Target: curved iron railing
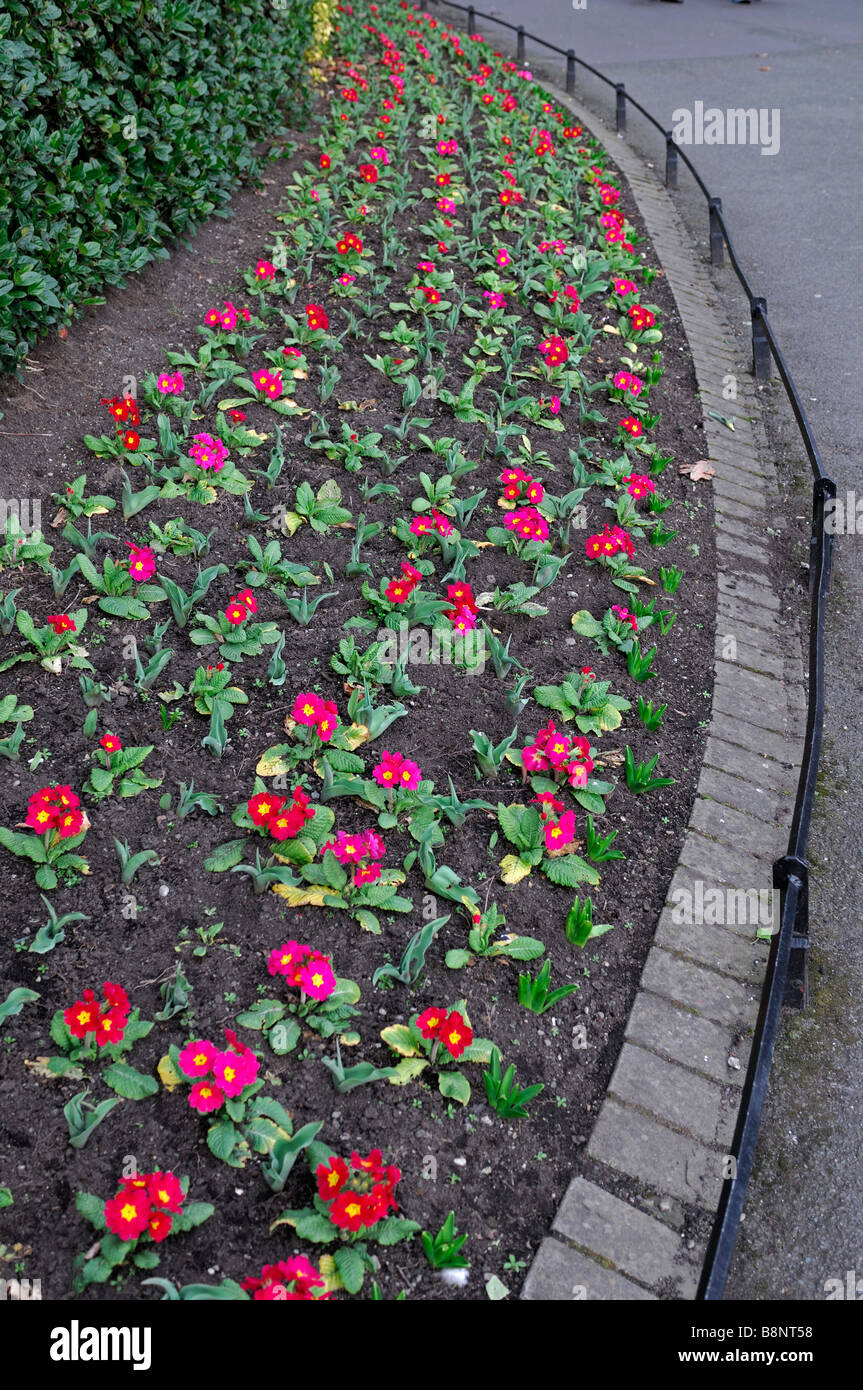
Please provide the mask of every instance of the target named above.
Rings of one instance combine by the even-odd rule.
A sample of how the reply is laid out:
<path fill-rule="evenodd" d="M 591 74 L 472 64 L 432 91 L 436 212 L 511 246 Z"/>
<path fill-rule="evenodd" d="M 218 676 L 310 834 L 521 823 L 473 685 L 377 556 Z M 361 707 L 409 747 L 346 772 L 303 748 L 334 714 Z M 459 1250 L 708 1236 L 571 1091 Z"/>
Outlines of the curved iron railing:
<path fill-rule="evenodd" d="M 730 1155 L 733 1159 L 733 1176 L 725 1182 L 707 1248 L 696 1300 L 719 1300 L 723 1296 L 751 1171 L 783 1002 L 802 1007 L 806 1000 L 806 960 L 809 942 L 809 874 L 806 854 L 822 740 L 824 704 L 824 634 L 826 601 L 831 582 L 833 535 L 824 527 L 827 502 L 836 496 L 836 482 L 824 471 L 819 450 L 803 405 L 768 318 L 766 298 L 755 293 L 739 260 L 722 211 L 721 199 L 711 194 L 691 159 L 656 118 L 626 91 L 625 84 L 611 79 L 575 54 L 499 17 L 451 0 L 428 0 L 466 14 L 468 33 L 475 30 L 477 16 L 517 34 L 516 61 L 524 67 L 526 39 L 566 59 L 566 93 L 574 93 L 577 67 L 581 67 L 614 90 L 616 131 L 625 134 L 628 105 L 634 107 L 666 139 L 665 185 L 672 190 L 678 188 L 678 161 L 682 160 L 707 201 L 711 264 L 723 265 L 725 251 L 749 302 L 754 377 L 769 380 L 774 362 L 798 426 L 813 472 L 813 498 L 810 560 L 809 689 L 804 747 L 787 852 L 773 864 L 773 882 L 781 901 L 780 928 L 772 937 L 764 987 Z"/>

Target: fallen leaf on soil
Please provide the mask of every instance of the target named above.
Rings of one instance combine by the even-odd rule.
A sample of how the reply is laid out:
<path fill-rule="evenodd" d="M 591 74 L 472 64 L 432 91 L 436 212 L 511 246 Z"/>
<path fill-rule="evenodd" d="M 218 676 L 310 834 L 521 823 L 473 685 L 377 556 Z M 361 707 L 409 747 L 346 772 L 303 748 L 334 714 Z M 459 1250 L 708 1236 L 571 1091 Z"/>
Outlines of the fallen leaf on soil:
<path fill-rule="evenodd" d="M 696 482 L 705 479 L 711 479 L 715 474 L 715 468 L 708 460 L 699 460 L 693 464 L 685 463 L 681 464 L 678 470 L 680 474 L 689 476 L 691 481 Z"/>
<path fill-rule="evenodd" d="M 504 857 L 500 864 L 503 882 L 507 884 L 516 884 L 532 872 L 529 866 L 524 864 L 517 855 L 511 854 Z"/>
<path fill-rule="evenodd" d="M 165 1089 L 170 1092 L 182 1083 L 183 1078 L 175 1066 L 169 1054 L 165 1054 L 158 1063 L 157 1070 L 158 1075 Z"/>
<path fill-rule="evenodd" d="M 63 1080 L 72 1080 L 77 1081 L 82 1079 L 84 1075 L 83 1070 L 77 1067 L 71 1067 L 61 1074 L 52 1070 L 49 1065 L 50 1059 L 46 1056 L 41 1056 L 32 1060 L 24 1058 L 24 1064 L 39 1080 L 59 1080 L 62 1074 Z"/>

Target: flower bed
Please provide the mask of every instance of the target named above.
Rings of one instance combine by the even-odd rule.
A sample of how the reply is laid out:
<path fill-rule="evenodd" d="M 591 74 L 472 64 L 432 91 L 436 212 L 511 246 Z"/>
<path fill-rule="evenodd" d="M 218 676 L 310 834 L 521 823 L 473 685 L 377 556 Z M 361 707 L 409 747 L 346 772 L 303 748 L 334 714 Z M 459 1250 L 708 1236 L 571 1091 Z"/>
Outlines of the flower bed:
<path fill-rule="evenodd" d="M 626 194 L 594 140 L 489 45 L 394 4 L 343 9 L 312 141 L 296 155 L 278 234 L 231 295 L 212 304 L 193 347 L 168 353 L 164 369 L 103 400 L 47 536 L 7 529 L 0 560 L 5 778 L 0 846 L 21 914 L 0 1000 L 12 1163 L 4 1231 L 31 1248 L 48 1296 L 138 1297 L 140 1273 L 160 1267 L 149 1297 L 207 1283 L 222 1297 L 448 1297 L 514 1294 L 589 1135 L 689 814 L 712 654 L 710 514 L 700 485 L 677 471 L 697 459 L 697 403 L 671 301 Z"/>

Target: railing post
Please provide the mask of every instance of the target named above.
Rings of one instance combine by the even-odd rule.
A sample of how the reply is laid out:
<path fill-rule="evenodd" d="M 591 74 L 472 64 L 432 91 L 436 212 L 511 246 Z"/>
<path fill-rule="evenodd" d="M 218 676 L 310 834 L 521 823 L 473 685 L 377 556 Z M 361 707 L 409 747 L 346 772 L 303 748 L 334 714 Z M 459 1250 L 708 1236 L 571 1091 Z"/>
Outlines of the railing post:
<path fill-rule="evenodd" d="M 516 57 L 518 65 L 523 68 L 525 63 L 525 30 L 523 25 L 519 25 L 517 29 L 517 52 Z"/>
<path fill-rule="evenodd" d="M 618 83 L 615 88 L 616 92 L 616 129 L 618 133 L 626 133 L 626 96 L 624 83 Z"/>
<path fill-rule="evenodd" d="M 571 94 L 575 91 L 576 71 L 576 58 L 574 50 L 571 48 L 567 51 L 566 84 L 566 90 L 567 94 Z"/>
<path fill-rule="evenodd" d="M 718 266 L 724 264 L 724 240 L 719 217 L 722 210 L 721 198 L 710 197 L 708 205 L 709 211 L 709 232 L 711 264 Z"/>
<path fill-rule="evenodd" d="M 678 189 L 678 158 L 677 147 L 674 141 L 672 131 L 666 131 L 666 160 L 665 187 L 673 189 Z"/>
<path fill-rule="evenodd" d="M 467 15 L 468 13 L 467 24 L 469 35 L 476 31 L 476 23 L 475 8 L 473 5 L 469 5 Z"/>
<path fill-rule="evenodd" d="M 766 299 L 757 295 L 751 300 L 750 307 L 752 327 L 753 372 L 756 380 L 769 380 L 771 375 L 772 358 L 768 340 L 764 330 L 762 316 L 766 316 L 767 310 Z"/>

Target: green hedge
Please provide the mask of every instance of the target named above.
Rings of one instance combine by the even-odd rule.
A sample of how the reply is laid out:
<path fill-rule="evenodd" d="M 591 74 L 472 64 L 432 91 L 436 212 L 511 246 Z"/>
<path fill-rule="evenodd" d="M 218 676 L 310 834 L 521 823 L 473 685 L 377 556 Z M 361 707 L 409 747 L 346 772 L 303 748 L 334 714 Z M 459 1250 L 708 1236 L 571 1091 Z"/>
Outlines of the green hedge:
<path fill-rule="evenodd" d="M 287 115 L 296 124 L 302 89 L 302 55 L 311 40 L 311 0 L 68 0 L 30 0 L 26 3 L 0 3 L 0 371 L 12 370 L 48 325 L 69 322 L 106 284 L 122 285 L 125 276 L 166 253 L 165 244 L 221 209 L 240 179 L 260 172 L 251 144 L 285 129 Z"/>

